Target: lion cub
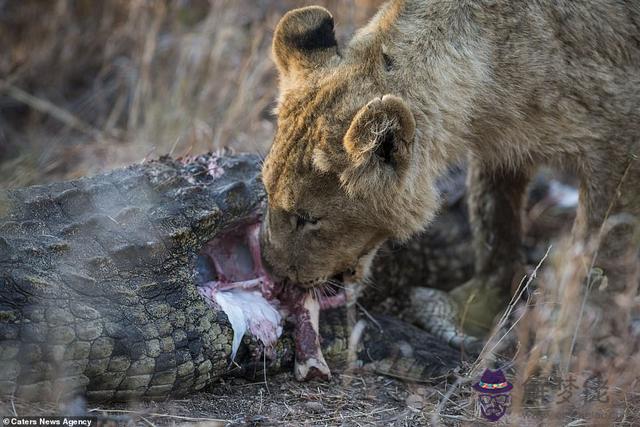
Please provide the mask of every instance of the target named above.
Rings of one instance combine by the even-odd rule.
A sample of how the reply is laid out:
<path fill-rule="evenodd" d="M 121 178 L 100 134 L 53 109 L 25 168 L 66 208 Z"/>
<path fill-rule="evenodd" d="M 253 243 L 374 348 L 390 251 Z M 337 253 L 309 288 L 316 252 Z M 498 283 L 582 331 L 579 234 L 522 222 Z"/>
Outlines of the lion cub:
<path fill-rule="evenodd" d="M 630 277 L 637 273 L 638 235 L 640 208 L 640 21 L 640 2 L 633 0 L 604 0 L 597 2 L 577 2 L 566 0 L 398 0 L 387 3 L 347 46 L 339 47 L 335 39 L 333 17 L 322 7 L 307 7 L 289 12 L 279 22 L 273 38 L 273 53 L 280 76 L 277 135 L 261 171 L 269 200 L 261 235 L 266 264 L 274 274 L 310 288 L 334 279 L 357 281 L 365 277 L 377 249 L 387 239 L 406 239 L 424 229 L 439 209 L 439 197 L 434 183 L 450 164 L 469 159 L 469 201 L 476 256 L 475 278 L 452 292 L 454 300 L 466 306 L 466 330 L 479 335 L 488 330 L 495 314 L 507 304 L 513 281 L 522 279 L 520 247 L 521 211 L 526 186 L 535 167 L 543 163 L 572 167 L 581 180 L 580 205 L 574 228 L 575 240 L 585 242 L 599 235 L 604 222 L 610 219 L 594 264 L 605 271 L 609 283 L 606 296 L 629 290 Z"/>

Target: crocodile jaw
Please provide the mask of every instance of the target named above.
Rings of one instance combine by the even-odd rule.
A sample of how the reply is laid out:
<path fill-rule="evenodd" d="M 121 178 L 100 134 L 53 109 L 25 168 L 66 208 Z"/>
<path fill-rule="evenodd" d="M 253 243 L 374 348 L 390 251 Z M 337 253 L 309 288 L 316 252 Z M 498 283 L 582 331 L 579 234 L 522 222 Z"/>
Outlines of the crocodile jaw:
<path fill-rule="evenodd" d="M 223 310 L 227 315 L 234 331 L 234 337 L 232 345 L 232 361 L 244 335 L 248 331 L 257 338 L 265 347 L 265 351 L 272 349 L 282 332 L 282 318 L 289 315 L 295 326 L 296 357 L 294 370 L 296 379 L 303 381 L 317 378 L 327 380 L 332 376 L 320 348 L 319 321 L 319 310 L 345 305 L 345 292 L 316 299 L 315 294 L 294 285 L 285 285 L 272 281 L 263 266 L 260 253 L 259 236 L 260 223 L 256 222 L 238 227 L 209 242 L 201 252 L 201 256 L 212 265 L 216 276 L 215 280 L 211 280 L 213 275 L 198 270 L 202 282 L 198 287 L 199 293 L 212 305 Z"/>
<path fill-rule="evenodd" d="M 231 359 L 234 360 L 243 336 L 247 331 L 257 338 L 264 346 L 267 353 L 271 350 L 282 333 L 282 317 L 279 311 L 278 301 L 273 298 L 275 285 L 265 272 L 261 264 L 259 244 L 257 238 L 259 223 L 240 226 L 207 243 L 201 252 L 199 261 L 200 267 L 208 261 L 215 271 L 197 271 L 204 281 L 198 287 L 199 294 L 211 305 L 223 310 L 227 316 L 234 332 Z"/>

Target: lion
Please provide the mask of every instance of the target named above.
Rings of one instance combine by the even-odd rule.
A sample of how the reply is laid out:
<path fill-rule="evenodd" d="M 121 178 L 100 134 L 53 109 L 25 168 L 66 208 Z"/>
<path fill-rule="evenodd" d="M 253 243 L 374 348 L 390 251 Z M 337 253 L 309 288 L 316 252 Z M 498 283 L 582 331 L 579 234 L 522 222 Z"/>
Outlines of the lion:
<path fill-rule="evenodd" d="M 272 51 L 279 75 L 276 136 L 261 170 L 268 201 L 260 236 L 265 264 L 274 276 L 311 288 L 333 280 L 351 283 L 365 280 L 378 247 L 388 239 L 403 241 L 425 229 L 439 209 L 440 199 L 435 182 L 451 165 L 467 160 L 470 219 L 474 236 L 475 277 L 451 292 L 453 300 L 466 307 L 465 330 L 477 335 L 487 334 L 498 311 L 505 307 L 524 271 L 521 247 L 522 210 L 530 175 L 542 164 L 572 169 L 580 181 L 580 202 L 572 234 L 578 244 L 600 236 L 598 255 L 594 265 L 606 272 L 607 289 L 594 291 L 610 296 L 627 290 L 638 271 L 640 196 L 640 2 L 632 1 L 575 2 L 567 0 L 398 0 L 387 2 L 344 48 L 337 44 L 331 12 L 317 5 L 293 10 L 282 17 L 274 32 Z M 610 218 L 618 218 L 603 236 L 603 225 Z"/>

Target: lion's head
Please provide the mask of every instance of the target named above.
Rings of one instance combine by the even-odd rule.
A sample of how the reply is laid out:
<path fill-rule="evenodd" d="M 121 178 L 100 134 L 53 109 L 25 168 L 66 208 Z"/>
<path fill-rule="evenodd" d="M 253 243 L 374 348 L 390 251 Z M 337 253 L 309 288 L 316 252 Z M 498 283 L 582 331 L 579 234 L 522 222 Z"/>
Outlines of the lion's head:
<path fill-rule="evenodd" d="M 278 127 L 275 140 L 264 163 L 262 176 L 268 196 L 268 206 L 261 233 L 261 240 L 265 263 L 273 274 L 305 286 L 318 285 L 336 276 L 355 281 L 363 278 L 378 247 L 388 238 L 404 239 L 424 227 L 437 208 L 437 196 L 420 170 L 425 155 L 417 142 L 416 115 L 406 100 L 389 92 L 385 74 L 389 65 L 379 43 L 372 40 L 349 45 L 343 52 L 339 50 L 334 34 L 332 14 L 320 7 L 307 7 L 289 12 L 280 21 L 274 34 L 273 52 L 280 76 L 280 96 L 277 109 Z"/>

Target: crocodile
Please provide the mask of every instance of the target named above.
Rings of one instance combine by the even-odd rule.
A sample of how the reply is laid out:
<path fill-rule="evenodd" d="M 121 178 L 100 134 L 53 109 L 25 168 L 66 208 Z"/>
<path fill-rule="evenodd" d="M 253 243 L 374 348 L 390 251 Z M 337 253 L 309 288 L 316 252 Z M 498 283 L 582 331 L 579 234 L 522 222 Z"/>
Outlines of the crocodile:
<path fill-rule="evenodd" d="M 72 181 L 0 191 L 0 395 L 32 400 L 53 400 L 80 393 L 93 401 L 124 401 L 184 396 L 211 385 L 224 376 L 292 368 L 295 357 L 295 329 L 287 325 L 267 358 L 258 341 L 246 335 L 236 352 L 234 348 L 234 331 L 226 312 L 202 298 L 197 266 L 204 246 L 241 225 L 254 223 L 261 213 L 265 196 L 260 179 L 260 158 L 251 154 L 223 155 L 210 153 L 186 159 L 174 159 L 167 157 Z M 355 357 L 386 373 L 398 369 L 416 379 L 445 375 L 460 364 L 460 353 L 429 333 L 393 318 L 367 315 Z M 353 328 L 343 307 L 324 312 L 320 327 L 323 351 L 329 363 L 347 363 Z M 419 245 L 409 246 L 402 259 L 414 252 L 414 264 L 421 264 L 426 244 L 443 244 L 442 239 L 421 238 Z M 425 283 L 429 265 L 425 269 L 413 268 L 398 273 L 406 283 Z M 376 261 L 376 271 L 387 272 L 398 260 L 392 252 Z M 468 271 L 474 261 L 467 256 L 454 270 Z M 381 275 L 375 281 L 381 286 L 395 277 Z"/>

